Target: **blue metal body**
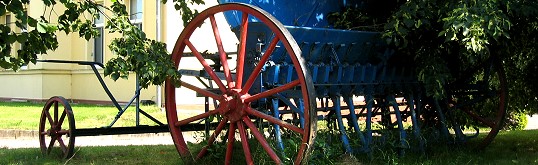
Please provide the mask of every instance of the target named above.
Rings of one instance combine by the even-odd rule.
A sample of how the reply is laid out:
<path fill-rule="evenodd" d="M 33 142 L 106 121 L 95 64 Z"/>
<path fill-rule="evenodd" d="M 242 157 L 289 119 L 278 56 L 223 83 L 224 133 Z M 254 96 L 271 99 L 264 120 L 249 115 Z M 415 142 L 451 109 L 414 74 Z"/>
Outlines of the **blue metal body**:
<path fill-rule="evenodd" d="M 311 27 L 325 28 L 325 27 L 329 26 L 326 20 L 327 15 L 330 13 L 339 11 L 343 4 L 343 1 L 325 0 L 218 0 L 220 4 L 234 2 L 251 4 L 261 8 L 268 12 L 276 18 L 283 24 L 288 26 Z M 225 15 L 228 22 L 231 27 L 235 27 L 241 23 L 241 17 L 240 13 L 230 13 Z M 255 20 L 251 20 L 251 22 L 255 22 Z"/>
<path fill-rule="evenodd" d="M 373 99 L 381 97 L 385 102 L 385 108 L 380 108 L 383 113 L 392 113 L 396 118 L 394 126 L 398 127 L 401 147 L 407 149 L 406 133 L 403 127 L 403 115 L 396 102 L 395 95 L 407 95 L 413 99 L 413 91 L 419 87 L 413 70 L 399 64 L 394 65 L 388 62 L 395 52 L 388 48 L 378 32 L 356 31 L 333 29 L 326 19 L 328 14 L 339 11 L 346 6 L 361 6 L 361 0 L 344 0 L 340 1 L 330 0 L 219 0 L 219 3 L 237 2 L 250 4 L 260 7 L 278 19 L 292 35 L 300 47 L 315 86 L 316 96 L 321 99 L 330 98 L 333 103 L 332 107 L 346 152 L 368 152 L 373 139 L 372 120 L 376 115 L 376 107 L 383 104 Z M 291 82 L 296 76 L 283 46 L 277 47 L 270 61 L 266 66 L 262 75 L 251 89 L 250 93 L 258 93 L 268 88 Z M 256 60 L 264 51 L 264 46 L 273 38 L 271 30 L 254 18 L 249 18 L 249 27 L 247 37 L 247 60 Z M 289 99 L 299 102 L 296 91 L 291 91 L 272 100 L 270 105 L 275 112 L 273 116 L 278 117 L 279 102 L 288 105 Z M 225 18 L 237 37 L 242 16 L 239 11 L 224 12 Z M 355 110 L 361 106 L 355 106 L 353 100 L 355 96 L 364 96 L 366 105 L 362 106 L 363 111 L 359 113 Z M 361 148 L 352 148 L 349 141 L 349 137 L 358 137 L 361 142 Z M 413 100 L 410 107 L 409 114 L 414 125 L 417 123 Z M 365 129 L 361 130 L 357 119 L 359 115 L 366 116 Z M 245 68 L 254 68 L 255 61 L 245 61 Z M 344 124 L 345 118 L 353 132 L 346 131 Z M 414 136 L 419 137 L 419 127 L 413 126 Z M 279 134 L 276 140 L 280 142 L 279 148 L 283 148 Z M 343 115 L 343 109 L 349 110 L 349 115 Z M 342 97 L 347 107 L 340 106 Z M 301 113 L 302 109 L 298 106 L 295 111 Z M 244 69 L 250 75 L 248 71 L 253 69 Z M 280 128 L 275 124 L 276 130 Z"/>

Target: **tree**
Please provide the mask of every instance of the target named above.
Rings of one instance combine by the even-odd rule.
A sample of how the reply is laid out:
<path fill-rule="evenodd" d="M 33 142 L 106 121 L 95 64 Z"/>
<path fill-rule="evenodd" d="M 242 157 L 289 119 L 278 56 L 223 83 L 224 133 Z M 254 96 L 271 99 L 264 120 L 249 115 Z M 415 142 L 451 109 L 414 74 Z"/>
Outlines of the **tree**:
<path fill-rule="evenodd" d="M 453 81 L 467 66 L 475 66 L 493 55 L 502 60 L 508 82 L 509 99 L 508 112 L 511 120 L 522 113 L 538 113 L 538 99 L 536 95 L 538 88 L 536 84 L 538 67 L 536 54 L 538 49 L 538 2 L 531 0 L 460 0 L 454 1 L 432 0 L 395 0 L 390 2 L 366 1 L 362 5 L 365 9 L 348 9 L 336 14 L 337 18 L 334 22 L 335 27 L 348 29 L 373 30 L 382 32 L 389 45 L 398 50 L 398 61 L 403 61 L 408 65 L 414 65 L 418 74 L 418 80 L 424 84 L 427 95 L 439 99 L 445 97 L 445 83 Z"/>
<path fill-rule="evenodd" d="M 505 3 L 508 16 L 513 25 L 511 28 L 510 39 L 499 40 L 496 44 L 491 46 L 496 46 L 500 48 L 498 53 L 504 57 L 504 65 L 507 72 L 507 77 L 509 81 L 510 100 L 509 109 L 517 113 L 534 114 L 538 113 L 538 99 L 536 95 L 538 88 L 537 82 L 538 78 L 538 58 L 536 54 L 538 53 L 538 25 L 538 2 L 534 1 L 509 1 Z M 518 121 L 508 121 L 513 123 Z"/>
<path fill-rule="evenodd" d="M 502 60 L 508 81 L 509 101 L 508 108 L 509 120 L 516 119 L 522 113 L 538 114 L 538 100 L 536 96 L 538 89 L 536 84 L 537 76 L 537 60 L 536 55 L 538 48 L 536 43 L 538 34 L 538 2 L 530 0 L 466 0 L 452 1 L 430 0 L 412 0 L 403 4 L 390 18 L 385 27 L 384 34 L 393 45 L 415 62 L 420 81 L 424 82 L 429 95 L 443 97 L 443 84 L 452 80 L 462 67 L 476 64 L 482 60 L 492 56 L 498 57 Z M 449 65 L 455 62 L 459 65 Z"/>
<path fill-rule="evenodd" d="M 16 27 L 25 31 L 18 33 L 7 24 L 0 24 L 0 67 L 17 71 L 20 67 L 29 63 L 36 63 L 37 55 L 46 53 L 50 50 L 55 50 L 58 46 L 57 33 L 62 32 L 67 34 L 76 33 L 87 40 L 99 34 L 92 21 L 100 16 L 99 12 L 104 15 L 104 10 L 112 10 L 113 16 L 106 15 L 106 27 L 112 33 L 120 33 L 123 37 L 114 39 L 109 47 L 116 56 L 106 63 L 105 74 L 115 80 L 119 78 L 127 78 L 131 71 L 139 74 L 141 87 L 147 87 L 151 84 L 156 85 L 162 84 L 168 76 L 177 86 L 181 76 L 170 59 L 170 55 L 166 50 L 165 44 L 145 37 L 145 33 L 132 24 L 129 20 L 129 14 L 124 3 L 120 0 L 111 0 L 112 6 L 102 6 L 91 0 L 82 0 L 78 1 L 68 0 L 41 0 L 46 7 L 42 15 L 37 18 L 31 17 L 25 11 L 31 0 L 2 0 L 0 4 L 0 15 L 13 14 L 16 19 L 13 23 Z M 203 4 L 203 0 L 173 0 L 176 9 L 182 13 L 184 24 L 194 17 L 199 11 L 189 9 L 188 4 Z M 15 43 L 20 43 L 24 49 L 18 50 L 16 54 L 11 54 L 13 47 Z M 63 5 L 66 9 L 59 15 L 55 9 L 55 5 Z M 51 22 L 51 18 L 58 18 L 57 22 Z M 163 4 L 168 0 L 162 0 Z M 40 3 L 35 1 L 31 3 Z"/>

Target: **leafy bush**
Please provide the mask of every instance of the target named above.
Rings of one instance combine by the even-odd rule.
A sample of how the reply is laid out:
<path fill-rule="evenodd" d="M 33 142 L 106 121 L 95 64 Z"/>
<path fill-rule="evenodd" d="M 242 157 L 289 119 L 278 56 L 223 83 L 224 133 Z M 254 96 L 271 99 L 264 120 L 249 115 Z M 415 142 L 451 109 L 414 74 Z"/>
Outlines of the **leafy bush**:
<path fill-rule="evenodd" d="M 521 130 L 525 129 L 528 123 L 528 119 L 526 113 L 515 111 L 517 112 L 509 112 L 505 121 L 503 129 L 506 130 Z"/>

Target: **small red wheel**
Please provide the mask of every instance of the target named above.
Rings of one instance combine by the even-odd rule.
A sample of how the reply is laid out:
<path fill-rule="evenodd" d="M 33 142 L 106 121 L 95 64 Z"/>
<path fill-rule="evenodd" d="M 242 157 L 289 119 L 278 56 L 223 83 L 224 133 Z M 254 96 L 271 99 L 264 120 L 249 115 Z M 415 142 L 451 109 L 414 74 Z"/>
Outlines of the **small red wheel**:
<path fill-rule="evenodd" d="M 469 142 L 476 141 L 472 143 L 468 143 L 478 149 L 482 149 L 488 146 L 493 140 L 498 133 L 504 123 L 506 112 L 507 96 L 506 77 L 501 62 L 495 58 L 488 59 L 483 64 L 476 67 L 467 69 L 460 74 L 453 82 L 449 83 L 447 90 L 448 98 L 445 102 L 446 111 L 449 117 L 448 121 L 455 136 L 456 142 L 461 141 L 466 142 L 469 138 Z"/>
<path fill-rule="evenodd" d="M 259 8 L 251 5 L 245 4 L 230 3 L 211 7 L 201 13 L 187 25 L 176 42 L 172 55 L 172 59 L 177 65 L 179 70 L 200 70 L 200 74 L 206 74 L 210 84 L 216 84 L 216 88 L 212 90 L 205 89 L 211 85 L 188 80 L 193 78 L 184 74 L 182 78 L 182 87 L 218 101 L 218 107 L 207 112 L 192 110 L 188 111 L 176 109 L 176 96 L 188 97 L 186 93 L 176 94 L 176 89 L 169 80 L 165 83 L 167 118 L 173 140 L 180 155 L 185 162 L 190 163 L 211 154 L 219 155 L 217 149 L 225 148 L 225 160 L 225 164 L 230 164 L 232 160 L 232 155 L 243 155 L 247 164 L 252 164 L 254 155 L 260 153 L 268 158 L 263 160 L 257 159 L 258 162 L 273 162 L 277 164 L 306 163 L 310 151 L 312 147 L 316 125 L 314 92 L 312 83 L 301 55 L 301 50 L 287 29 L 271 15 Z M 287 53 L 286 57 L 291 63 L 281 65 L 292 66 L 293 78 L 285 83 L 281 84 L 271 84 L 270 87 L 255 83 L 256 80 L 262 78 L 263 67 L 275 56 L 277 49 Z M 238 28 L 239 44 L 231 47 L 237 48 L 237 56 L 229 58 L 222 41 L 216 17 L 225 12 L 237 12 L 241 24 Z M 210 120 L 217 125 L 203 148 L 189 148 L 186 138 L 191 135 L 181 129 L 187 125 L 200 122 L 200 120 Z M 256 40 L 258 36 L 249 36 L 249 21 L 254 19 L 258 20 L 257 25 L 262 24 L 272 32 L 263 36 L 268 38 L 263 51 L 256 57 L 252 57 L 246 45 L 249 41 Z M 297 95 L 291 96 L 297 100 L 302 100 L 302 104 L 287 102 L 296 109 L 302 109 L 302 113 L 295 113 L 288 109 L 281 110 L 282 115 L 275 117 L 263 112 L 270 112 L 271 106 L 259 102 L 269 102 L 273 99 L 280 99 L 284 101 L 292 97 L 277 98 L 276 95 L 282 96 L 291 91 Z M 279 150 L 270 130 L 269 125 L 278 125 L 281 132 L 285 132 L 286 141 L 294 141 L 288 145 L 284 144 L 285 154 Z M 213 61 L 199 49 L 204 49 L 215 42 L 214 49 L 218 50 Z M 204 43 L 194 43 L 199 39 L 197 35 L 204 36 Z M 298 120 L 294 120 L 293 115 L 300 115 L 301 124 L 297 124 Z M 211 26 L 209 32 L 204 32 L 203 25 Z M 259 92 L 248 91 L 255 88 L 264 88 Z M 197 58 L 191 58 L 183 57 L 188 53 Z M 246 67 L 247 63 L 256 67 L 250 68 Z M 190 99 L 189 102 L 195 103 L 197 99 Z M 237 149 L 233 144 L 243 145 Z M 234 151 L 240 148 L 243 150 L 238 152 Z M 225 147 L 216 147 L 217 144 Z"/>
<path fill-rule="evenodd" d="M 59 147 L 61 156 L 64 158 L 68 158 L 72 156 L 74 149 L 75 138 L 76 137 L 72 136 L 75 129 L 75 121 L 71 107 L 69 103 L 63 97 L 59 96 L 54 96 L 47 101 L 43 109 L 40 120 L 39 129 L 39 138 L 41 150 L 44 155 L 50 155 L 53 151 L 55 147 Z"/>

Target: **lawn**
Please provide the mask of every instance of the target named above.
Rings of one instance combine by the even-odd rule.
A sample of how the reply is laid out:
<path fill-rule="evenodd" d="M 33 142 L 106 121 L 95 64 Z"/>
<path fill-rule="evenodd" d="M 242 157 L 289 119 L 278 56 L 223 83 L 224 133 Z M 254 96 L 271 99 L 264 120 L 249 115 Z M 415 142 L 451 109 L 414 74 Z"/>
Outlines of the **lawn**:
<path fill-rule="evenodd" d="M 443 143 L 429 143 L 425 152 L 416 152 L 416 148 L 406 149 L 405 156 L 398 156 L 394 148 L 373 148 L 372 155 L 361 153 L 353 155 L 344 154 L 340 144 L 337 140 L 331 142 L 325 141 L 329 135 L 336 140 L 339 136 L 324 134 L 322 130 L 318 135 L 312 159 L 309 164 L 424 164 L 428 165 L 449 164 L 538 164 L 538 130 L 525 130 L 523 131 L 502 131 L 491 145 L 484 150 L 478 151 L 468 148 L 464 145 L 455 145 Z M 151 145 L 149 146 L 113 146 L 91 147 L 75 147 L 75 156 L 70 159 L 61 159 L 54 155 L 43 156 L 38 148 L 8 149 L 0 147 L 0 164 L 183 164 L 173 145 Z M 36 130 L 42 104 L 22 103 L 0 103 L 0 129 L 13 129 Z M 83 127 L 97 127 L 108 124 L 118 111 L 111 106 L 73 105 L 78 128 Z M 132 126 L 135 121 L 126 118 L 134 119 L 132 111 L 125 112 L 126 120 L 121 119 L 118 123 L 119 126 Z M 143 107 L 149 113 L 164 121 L 164 113 L 157 108 Z M 198 164 L 217 164 L 214 162 L 223 162 L 223 158 L 217 155 L 204 160 Z M 202 147 L 198 144 L 191 144 L 191 147 Z M 242 161 L 234 159 L 236 164 L 242 164 Z M 145 119 L 143 123 L 151 123 Z M 239 143 L 235 147 L 240 148 Z"/>
<path fill-rule="evenodd" d="M 375 151 L 372 157 L 365 156 L 365 154 L 360 154 L 353 156 L 342 154 L 329 160 L 319 160 L 325 158 L 321 157 L 313 158 L 312 162 L 324 162 L 310 164 L 403 164 L 407 165 L 420 164 L 430 165 L 489 164 L 495 165 L 500 164 L 538 164 L 538 130 L 526 130 L 524 131 L 505 131 L 500 133 L 495 140 L 489 147 L 482 151 L 477 151 L 461 146 L 442 144 L 435 146 L 430 146 L 428 150 L 425 154 L 413 152 L 408 152 L 404 157 L 398 157 L 394 152 L 389 150 L 381 151 Z M 153 145 L 151 146 L 115 146 L 93 147 L 76 147 L 76 155 L 71 159 L 67 160 L 52 156 L 42 156 L 38 148 L 14 149 L 0 149 L 0 164 L 110 164 L 182 164 L 173 145 Z M 223 162 L 223 160 L 215 159 L 205 161 L 214 162 Z M 208 162 L 202 162 L 199 164 L 208 164 Z M 236 162 L 240 164 L 243 162 Z"/>
<path fill-rule="evenodd" d="M 39 120 L 43 109 L 44 103 L 36 103 L 0 102 L 0 129 L 36 130 L 38 129 Z M 93 128 L 107 126 L 112 122 L 118 112 L 118 111 L 114 106 L 103 105 L 71 104 L 75 120 L 76 128 Z M 113 125 L 118 127 L 122 126 L 135 126 L 135 109 L 133 105 L 127 109 L 118 122 Z M 148 113 L 162 122 L 166 121 L 165 113 L 155 106 L 141 106 L 141 109 Z M 156 125 L 154 122 L 141 115 L 140 125 Z"/>

